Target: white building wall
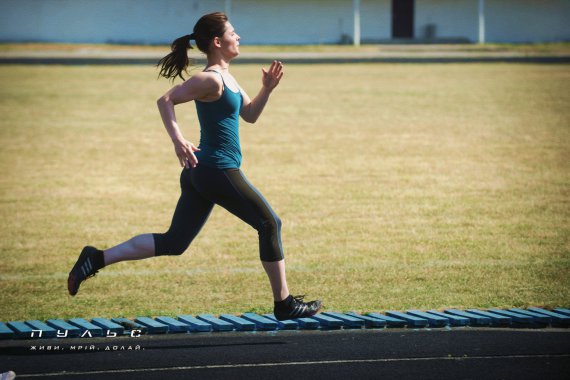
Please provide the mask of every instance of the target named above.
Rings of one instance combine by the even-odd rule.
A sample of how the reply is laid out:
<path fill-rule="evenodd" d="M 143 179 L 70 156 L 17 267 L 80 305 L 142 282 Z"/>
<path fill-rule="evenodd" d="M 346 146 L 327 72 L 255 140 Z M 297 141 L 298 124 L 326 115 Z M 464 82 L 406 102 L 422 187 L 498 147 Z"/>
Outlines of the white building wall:
<path fill-rule="evenodd" d="M 485 42 L 542 42 L 570 40 L 570 0 L 485 0 Z M 437 38 L 465 38 L 472 42 L 478 42 L 478 0 L 415 0 L 415 22 L 414 31 L 417 38 L 425 37 L 426 25 L 435 24 Z"/>
<path fill-rule="evenodd" d="M 415 16 L 414 35 L 417 39 L 426 37 L 426 28 L 430 25 L 435 25 L 435 38 L 465 38 L 471 41 L 477 41 L 478 25 L 478 0 L 415 0 Z"/>
<path fill-rule="evenodd" d="M 245 44 L 311 44 L 338 43 L 346 36 L 352 37 L 354 26 L 352 8 L 352 0 L 318 0 L 314 1 L 298 0 L 290 0 L 286 1 L 272 0 L 261 1 L 255 0 L 232 0 L 232 9 L 231 16 L 232 22 Z M 361 5 L 361 35 L 363 39 L 390 38 L 390 0 L 362 0 Z"/>
<path fill-rule="evenodd" d="M 112 42 L 144 43 L 148 44 L 170 42 L 176 37 L 191 33 L 193 26 L 200 16 L 206 13 L 224 9 L 224 0 L 170 0 L 166 1 L 148 0 L 0 0 L 0 41 L 33 41 L 103 43 Z"/>
<path fill-rule="evenodd" d="M 570 0 L 486 0 L 486 42 L 542 42 L 570 40 Z"/>
<path fill-rule="evenodd" d="M 33 41 L 102 43 L 111 42 L 156 44 L 170 42 L 175 38 L 190 32 L 197 19 L 203 14 L 225 9 L 226 0 L 0 0 L 0 41 Z M 352 37 L 353 29 L 352 0 L 232 0 L 231 19 L 244 44 L 304 44 L 337 43 L 345 36 Z M 534 42 L 570 40 L 570 0 L 486 0 L 486 42 Z M 435 25 L 435 36 L 442 38 L 463 38 L 476 42 L 478 37 L 477 8 L 478 0 L 415 0 L 415 36 L 421 38 L 425 36 L 427 25 Z M 361 37 L 363 42 L 391 39 L 391 0 L 361 0 Z"/>
<path fill-rule="evenodd" d="M 391 27 L 392 23 L 391 18 L 391 0 L 361 0 L 360 8 L 361 14 L 361 38 L 363 42 L 369 41 L 386 40 L 391 38 Z"/>
<path fill-rule="evenodd" d="M 144 43 L 148 44 L 169 42 L 179 36 L 190 33 L 194 24 L 200 16 L 206 13 L 225 10 L 226 0 L 7 0 L 1 0 L 0 5 L 0 41 L 32 41 L 100 43 L 111 42 Z M 338 43 L 345 36 L 352 37 L 353 29 L 352 0 L 289 0 L 285 2 L 278 0 L 232 0 L 230 17 L 244 44 L 305 44 Z M 361 0 L 361 32 L 363 40 L 370 39 L 389 38 L 391 29 L 390 0 Z"/>

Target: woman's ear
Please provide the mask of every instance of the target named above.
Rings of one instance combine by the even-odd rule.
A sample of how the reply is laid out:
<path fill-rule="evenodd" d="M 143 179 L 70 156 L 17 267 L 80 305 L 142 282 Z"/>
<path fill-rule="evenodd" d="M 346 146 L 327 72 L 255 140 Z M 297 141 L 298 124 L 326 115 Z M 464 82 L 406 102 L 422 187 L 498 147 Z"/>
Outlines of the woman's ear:
<path fill-rule="evenodd" d="M 214 37 L 213 41 L 211 42 L 213 43 L 215 47 L 221 47 L 221 39 L 218 37 Z"/>

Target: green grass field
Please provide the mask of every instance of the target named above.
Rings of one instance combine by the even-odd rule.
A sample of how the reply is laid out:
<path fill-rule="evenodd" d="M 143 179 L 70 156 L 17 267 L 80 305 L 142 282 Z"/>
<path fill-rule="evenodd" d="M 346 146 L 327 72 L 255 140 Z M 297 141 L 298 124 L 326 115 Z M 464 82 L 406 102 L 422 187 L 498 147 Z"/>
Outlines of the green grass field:
<path fill-rule="evenodd" d="M 243 171 L 266 197 L 283 220 L 283 238 L 291 292 L 324 299 L 327 310 L 375 311 L 455 307 L 570 306 L 570 70 L 568 65 L 499 64 L 436 64 L 287 65 L 285 77 L 257 125 L 242 124 Z M 269 285 L 259 262 L 256 231 L 218 207 L 185 255 L 121 263 L 108 267 L 82 285 L 78 297 L 69 297 L 66 288 L 67 273 L 85 244 L 106 248 L 140 233 L 166 231 L 179 194 L 179 166 L 154 101 L 170 87 L 166 80 L 156 80 L 156 68 L 137 66 L 0 66 L 0 205 L 2 237 L 0 241 L 0 320 L 188 314 L 206 312 L 271 312 L 272 301 Z M 260 87 L 259 65 L 235 65 L 232 71 L 252 98 Z M 198 144 L 198 127 L 193 103 L 176 107 L 186 138 Z"/>

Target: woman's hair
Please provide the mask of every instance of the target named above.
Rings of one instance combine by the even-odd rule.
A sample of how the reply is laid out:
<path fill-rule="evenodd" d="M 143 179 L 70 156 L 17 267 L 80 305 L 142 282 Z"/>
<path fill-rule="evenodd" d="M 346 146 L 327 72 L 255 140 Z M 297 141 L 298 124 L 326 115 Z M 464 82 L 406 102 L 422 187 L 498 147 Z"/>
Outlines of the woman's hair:
<path fill-rule="evenodd" d="M 191 64 L 186 50 L 193 48 L 189 41 L 194 39 L 199 50 L 208 55 L 211 41 L 216 37 L 222 37 L 226 28 L 227 16 L 221 12 L 217 12 L 202 16 L 195 25 L 191 34 L 180 37 L 173 41 L 171 45 L 171 52 L 158 62 L 157 66 L 161 66 L 159 76 L 174 80 L 178 76 L 183 80 L 182 72 L 187 72 L 187 67 Z"/>

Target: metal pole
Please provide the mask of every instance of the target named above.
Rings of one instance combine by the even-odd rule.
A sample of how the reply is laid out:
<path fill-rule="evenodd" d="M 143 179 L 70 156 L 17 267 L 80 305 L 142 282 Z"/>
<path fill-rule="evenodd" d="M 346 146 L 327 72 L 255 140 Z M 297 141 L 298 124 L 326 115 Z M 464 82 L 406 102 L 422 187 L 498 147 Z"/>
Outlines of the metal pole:
<path fill-rule="evenodd" d="M 353 17 L 354 23 L 353 42 L 354 46 L 360 46 L 360 38 L 361 40 L 360 33 L 360 0 L 353 0 Z"/>
<path fill-rule="evenodd" d="M 485 43 L 485 4 L 484 0 L 479 0 L 478 3 L 478 25 L 479 29 L 478 42 L 481 44 Z"/>

